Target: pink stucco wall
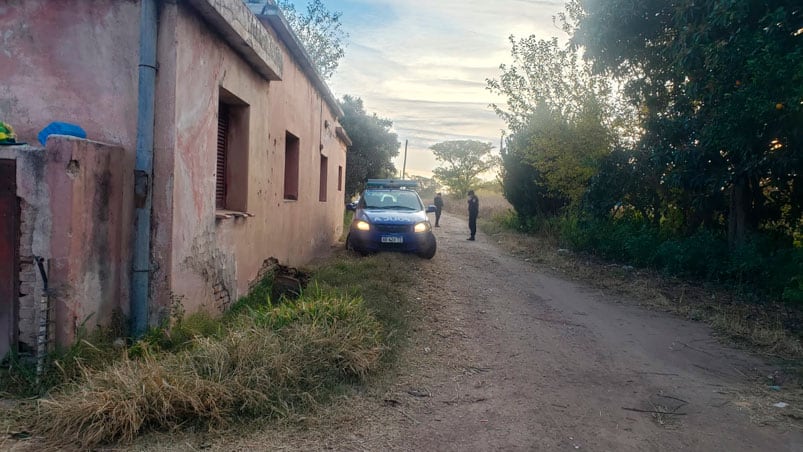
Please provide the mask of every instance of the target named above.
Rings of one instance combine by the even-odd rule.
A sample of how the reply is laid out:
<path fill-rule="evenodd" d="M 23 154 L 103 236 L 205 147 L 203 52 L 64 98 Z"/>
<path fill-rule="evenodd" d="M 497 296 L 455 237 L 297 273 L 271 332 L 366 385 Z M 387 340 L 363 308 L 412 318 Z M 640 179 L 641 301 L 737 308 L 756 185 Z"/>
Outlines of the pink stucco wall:
<path fill-rule="evenodd" d="M 22 219 L 20 243 L 22 294 L 18 324 L 20 341 L 30 347 L 34 346 L 39 321 L 38 302 L 43 295 L 42 281 L 35 269 L 34 256 L 44 257 L 49 279 L 48 297 L 53 307 L 55 338 L 58 344 L 65 345 L 72 343 L 81 327 L 90 332 L 96 325 L 108 325 L 115 309 L 124 314 L 128 311 L 129 261 L 131 238 L 131 210 L 126 208 L 131 202 L 133 161 L 122 148 L 91 141 L 61 136 L 50 136 L 45 147 L 0 147 L 0 158 L 16 160 L 18 194 Z"/>
<path fill-rule="evenodd" d="M 61 1 L 43 0 L 9 0 L 0 4 L 0 118 L 13 126 L 21 139 L 37 145 L 36 134 L 52 121 L 76 122 L 88 132 L 88 138 L 118 145 L 132 153 L 135 145 L 138 36 L 138 1 L 127 0 Z"/>
<path fill-rule="evenodd" d="M 273 255 L 285 264 L 296 265 L 308 262 L 338 239 L 342 229 L 342 192 L 337 191 L 337 166 L 345 167 L 345 146 L 334 135 L 336 120 L 329 108 L 285 49 L 282 81 L 269 82 L 260 77 L 228 46 L 215 37 L 189 9 L 178 4 L 175 31 L 176 53 L 176 152 L 173 161 L 172 199 L 173 223 L 170 285 L 172 298 L 179 297 L 187 309 L 207 308 L 220 309 L 220 305 L 244 295 L 265 259 Z M 219 87 L 249 104 L 249 152 L 247 168 L 233 182 L 247 185 L 246 211 L 254 217 L 215 220 L 215 159 Z M 299 200 L 283 200 L 285 135 L 287 131 L 300 138 L 300 157 Z M 328 156 L 328 202 L 319 202 L 319 180 L 320 158 L 322 152 Z M 228 299 L 215 295 L 222 287 L 228 294 Z"/>
<path fill-rule="evenodd" d="M 50 207 L 52 218 L 50 272 L 55 304 L 57 343 L 70 344 L 82 325 L 91 330 L 95 325 L 108 325 L 115 310 L 124 315 L 128 312 L 128 296 L 130 281 L 130 254 L 132 239 L 132 211 L 128 206 L 132 205 L 133 159 L 123 148 L 96 142 L 65 137 L 50 137 L 45 150 L 48 156 L 46 175 L 50 192 Z"/>
<path fill-rule="evenodd" d="M 336 241 L 342 230 L 343 195 L 337 188 L 339 166 L 345 171 L 346 147 L 333 133 L 338 124 L 333 112 L 283 45 L 283 64 L 280 81 L 266 81 L 188 2 L 160 2 L 156 85 L 152 244 L 151 324 L 159 323 L 177 301 L 189 312 L 200 309 L 218 311 L 246 292 L 265 259 L 272 256 L 291 266 L 307 263 Z M 135 155 L 139 4 L 136 0 L 106 0 L 59 2 L 44 0 L 10 0 L 0 8 L 0 118 L 14 125 L 21 138 L 33 142 L 39 130 L 54 119 L 80 124 L 91 138 L 120 146 L 126 163 Z M 222 88 L 248 104 L 247 163 L 231 180 L 245 187 L 244 208 L 252 217 L 216 219 L 215 194 L 215 161 L 218 103 Z M 285 132 L 300 137 L 299 200 L 283 200 Z M 83 257 L 83 262 L 72 261 L 62 270 L 69 281 L 98 261 L 129 266 L 130 248 L 122 247 L 116 252 Z M 113 176 L 113 184 L 122 183 L 120 214 L 109 221 L 132 217 L 132 169 L 127 166 Z M 80 306 L 64 306 L 63 315 L 76 319 L 95 311 L 107 315 L 89 298 Z M 328 156 L 328 202 L 318 201 L 320 154 Z M 67 201 L 77 209 L 85 209 L 94 194 L 75 188 Z M 129 239 L 130 221 L 112 226 L 121 241 Z M 68 213 L 56 210 L 54 219 L 67 220 Z M 122 284 L 119 293 L 127 298 L 127 286 Z M 265 25 L 277 44 L 279 37 Z M 61 247 L 76 246 L 76 242 L 64 242 Z M 85 152 L 102 152 L 90 147 Z"/>

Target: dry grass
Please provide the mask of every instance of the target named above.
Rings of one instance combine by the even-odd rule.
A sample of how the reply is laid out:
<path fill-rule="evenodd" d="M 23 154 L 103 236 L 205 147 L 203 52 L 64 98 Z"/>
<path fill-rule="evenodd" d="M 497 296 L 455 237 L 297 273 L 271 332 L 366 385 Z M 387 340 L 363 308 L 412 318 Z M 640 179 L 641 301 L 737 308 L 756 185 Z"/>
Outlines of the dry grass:
<path fill-rule="evenodd" d="M 484 190 L 479 190 L 477 193 L 480 203 L 479 218 L 489 219 L 506 213 L 512 209 L 511 205 L 504 197 L 502 193 Z M 463 216 L 467 216 L 466 197 L 458 199 L 450 196 L 445 202 L 444 210 L 452 214 Z"/>
<path fill-rule="evenodd" d="M 81 381 L 60 389 L 49 398 L 41 400 L 34 424 L 36 430 L 52 445 L 76 445 L 84 449 L 106 444 L 131 441 L 143 432 L 151 430 L 167 431 L 190 425 L 211 428 L 221 427 L 239 418 L 277 418 L 305 411 L 326 399 L 338 385 L 362 379 L 378 367 L 384 350 L 382 326 L 364 306 L 361 299 L 331 294 L 313 293 L 298 301 L 241 315 L 218 337 L 196 337 L 184 351 L 122 360 L 101 371 L 86 370 Z"/>
<path fill-rule="evenodd" d="M 732 403 L 740 409 L 748 412 L 752 422 L 761 425 L 772 425 L 783 428 L 801 429 L 801 421 L 803 421 L 803 391 L 799 388 L 784 388 L 783 392 L 775 391 L 760 387 L 755 387 L 749 392 L 731 392 L 726 394 L 733 398 Z M 788 403 L 782 408 L 774 405 L 780 402 Z"/>
<path fill-rule="evenodd" d="M 186 421 L 214 421 L 221 422 L 233 399 L 232 390 L 223 384 L 192 377 L 190 370 L 174 368 L 176 363 L 150 359 L 136 361 L 128 360 L 119 362 L 104 371 L 88 374 L 83 383 L 60 392 L 49 399 L 41 400 L 36 424 L 52 444 L 73 444 L 85 449 L 101 444 L 119 441 L 131 441 L 145 428 L 158 425 L 162 428 L 172 429 Z"/>

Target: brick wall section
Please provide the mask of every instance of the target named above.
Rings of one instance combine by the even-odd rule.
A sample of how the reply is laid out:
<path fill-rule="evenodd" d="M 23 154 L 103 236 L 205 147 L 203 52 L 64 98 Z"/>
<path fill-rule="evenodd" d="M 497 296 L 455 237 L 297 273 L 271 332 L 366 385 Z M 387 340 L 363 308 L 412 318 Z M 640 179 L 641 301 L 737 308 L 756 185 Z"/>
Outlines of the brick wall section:
<path fill-rule="evenodd" d="M 223 312 L 228 309 L 231 303 L 231 299 L 230 294 L 227 288 L 221 283 L 216 283 L 213 287 L 216 308 L 221 312 Z"/>
<path fill-rule="evenodd" d="M 18 316 L 19 340 L 22 353 L 35 348 L 36 340 L 36 333 L 38 322 L 36 310 L 37 301 L 42 293 L 42 287 L 38 277 L 36 267 L 31 256 L 27 256 L 22 258 L 20 263 L 21 267 L 19 277 L 20 282 L 18 306 L 19 306 Z"/>
<path fill-rule="evenodd" d="M 42 296 L 43 288 L 34 257 L 33 244 L 35 228 L 36 207 L 23 199 L 20 204 L 20 225 L 19 256 L 20 262 L 18 312 L 18 337 L 21 353 L 34 352 L 36 345 L 36 335 L 38 323 L 37 310 L 37 301 Z"/>

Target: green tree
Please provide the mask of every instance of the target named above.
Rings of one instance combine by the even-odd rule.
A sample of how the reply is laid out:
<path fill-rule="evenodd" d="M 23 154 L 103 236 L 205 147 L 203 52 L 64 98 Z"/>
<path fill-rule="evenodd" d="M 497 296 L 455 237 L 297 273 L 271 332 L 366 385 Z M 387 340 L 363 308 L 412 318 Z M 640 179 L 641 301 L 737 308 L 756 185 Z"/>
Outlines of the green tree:
<path fill-rule="evenodd" d="M 492 169 L 496 164 L 496 160 L 490 151 L 494 148 L 491 144 L 473 140 L 452 140 L 438 143 L 430 147 L 437 160 L 444 165 L 433 169 L 435 177 L 454 194 L 459 197 L 465 196 L 466 192 L 480 184 L 479 175 Z"/>
<path fill-rule="evenodd" d="M 416 190 L 426 204 L 430 204 L 435 194 L 441 190 L 441 186 L 435 178 L 430 178 L 422 176 L 410 175 L 406 178 L 418 182 L 418 188 Z"/>
<path fill-rule="evenodd" d="M 282 11 L 290 26 L 299 38 L 321 76 L 327 80 L 333 75 L 345 53 L 345 43 L 349 36 L 342 28 L 341 18 L 342 12 L 328 10 L 322 0 L 309 0 L 304 12 L 298 11 L 291 0 L 278 0 L 277 4 Z M 271 6 L 267 0 L 247 0 L 247 3 L 255 5 L 255 11 L 260 5 L 262 11 Z"/>
<path fill-rule="evenodd" d="M 598 72 L 618 77 L 625 85 L 631 105 L 640 109 L 643 136 L 637 147 L 646 151 L 665 188 L 664 209 L 679 208 L 686 231 L 693 231 L 702 224 L 726 229 L 732 246 L 743 243 L 751 231 L 782 225 L 788 233 L 798 225 L 803 211 L 803 104 L 803 32 L 803 8 L 797 1 L 771 0 L 760 2 L 713 0 L 668 2 L 653 0 L 635 3 L 619 0 L 605 2 L 585 1 L 573 42 L 584 47 Z"/>
<path fill-rule="evenodd" d="M 382 178 L 391 177 L 397 172 L 391 160 L 399 154 L 400 143 L 396 134 L 391 132 L 392 121 L 378 117 L 375 113 L 369 115 L 365 110 L 362 99 L 346 95 L 339 103 L 345 115 L 339 121 L 353 142 L 347 153 L 347 161 L 345 183 L 345 197 L 347 201 L 362 190 L 367 178 Z"/>
<path fill-rule="evenodd" d="M 583 62 L 574 48 L 559 45 L 558 39 L 544 40 L 532 36 L 519 40 L 511 37 L 513 64 L 500 66 L 500 79 L 487 79 L 488 89 L 506 99 L 506 105 L 490 105 L 505 122 L 513 133 L 508 140 L 508 148 L 503 155 L 503 185 L 506 197 L 520 215 L 552 215 L 567 205 L 579 205 L 591 178 L 596 172 L 600 159 L 609 152 L 616 141 L 616 128 L 627 123 L 617 111 L 607 79 L 594 75 L 589 64 Z M 529 165 L 531 169 L 516 167 L 521 165 Z"/>
<path fill-rule="evenodd" d="M 598 105 L 608 107 L 613 104 L 614 98 L 607 78 L 594 75 L 590 66 L 581 59 L 576 49 L 568 46 L 561 46 L 556 37 L 546 41 L 533 35 L 517 40 L 514 36 L 510 36 L 512 63 L 499 65 L 500 75 L 499 79 L 486 79 L 487 88 L 492 92 L 506 98 L 506 105 L 490 104 L 491 108 L 505 121 L 509 129 L 514 133 L 527 127 L 536 110 L 545 108 L 564 118 L 572 118 L 586 109 L 590 99 L 599 99 Z M 604 112 L 607 120 L 613 120 L 616 116 L 609 110 Z"/>
<path fill-rule="evenodd" d="M 515 134 L 507 139 L 507 147 L 501 151 L 501 157 L 502 163 L 500 173 L 504 197 L 509 201 L 518 215 L 523 219 L 541 216 L 554 216 L 568 203 L 567 199 L 556 196 L 550 192 L 544 184 L 542 175 L 534 165 L 529 161 L 525 151 L 527 149 L 526 136 L 522 134 Z"/>

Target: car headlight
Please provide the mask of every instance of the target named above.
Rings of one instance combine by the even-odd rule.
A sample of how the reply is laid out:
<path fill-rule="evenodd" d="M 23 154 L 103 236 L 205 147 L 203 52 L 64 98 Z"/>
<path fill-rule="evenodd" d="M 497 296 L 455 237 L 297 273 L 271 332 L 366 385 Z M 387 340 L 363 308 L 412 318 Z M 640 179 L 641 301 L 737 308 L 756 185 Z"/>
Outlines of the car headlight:
<path fill-rule="evenodd" d="M 417 223 L 414 227 L 414 232 L 419 233 L 426 232 L 431 230 L 431 226 L 429 222 L 419 222 L 421 223 Z"/>
<path fill-rule="evenodd" d="M 370 225 L 367 221 L 360 220 L 356 222 L 356 227 L 358 230 L 365 231 L 369 231 L 370 229 Z"/>

